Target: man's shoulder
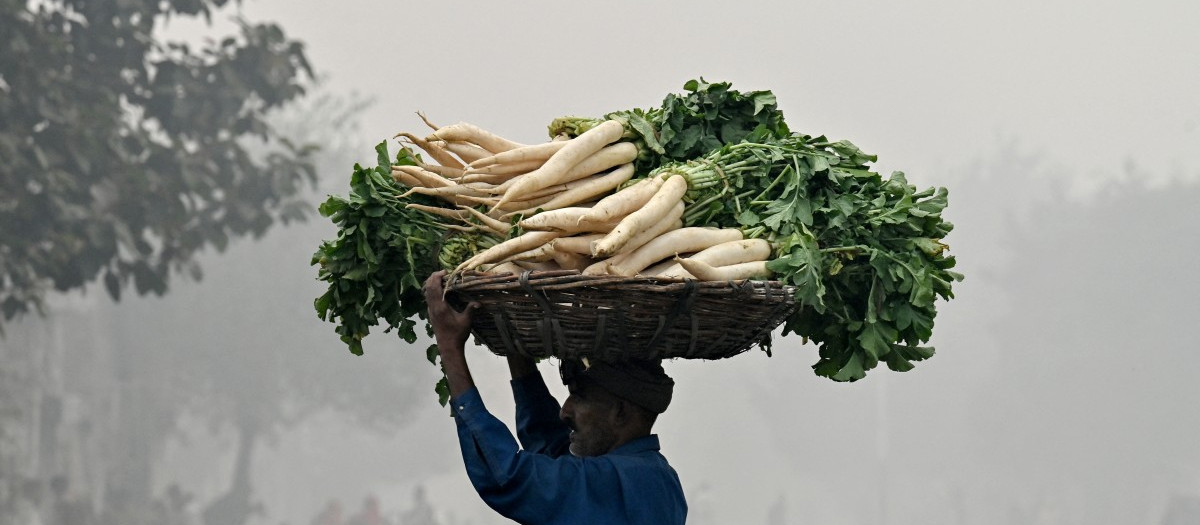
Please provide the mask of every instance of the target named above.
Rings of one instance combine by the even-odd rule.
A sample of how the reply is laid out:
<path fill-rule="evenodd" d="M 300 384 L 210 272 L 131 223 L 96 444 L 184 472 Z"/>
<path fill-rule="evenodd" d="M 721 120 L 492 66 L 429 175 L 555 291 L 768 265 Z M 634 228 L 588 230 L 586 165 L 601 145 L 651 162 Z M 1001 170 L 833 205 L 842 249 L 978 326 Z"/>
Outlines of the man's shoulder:
<path fill-rule="evenodd" d="M 619 470 L 637 470 L 639 475 L 643 475 L 655 472 L 662 474 L 678 483 L 678 476 L 665 457 L 661 454 L 658 437 L 652 434 L 631 441 L 600 457 L 608 460 Z"/>

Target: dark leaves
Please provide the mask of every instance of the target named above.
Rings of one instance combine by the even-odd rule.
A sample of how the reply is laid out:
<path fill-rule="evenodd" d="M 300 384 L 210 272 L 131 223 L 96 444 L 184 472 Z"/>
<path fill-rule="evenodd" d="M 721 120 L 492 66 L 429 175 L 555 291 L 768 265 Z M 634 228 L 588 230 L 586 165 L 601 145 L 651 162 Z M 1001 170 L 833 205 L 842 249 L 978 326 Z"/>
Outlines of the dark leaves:
<path fill-rule="evenodd" d="M 363 338 L 382 320 L 387 331 L 395 329 L 400 337 L 410 343 L 416 340 L 414 316 L 424 318 L 426 308 L 421 288 L 424 278 L 437 268 L 438 241 L 443 235 L 443 228 L 428 220 L 423 213 L 405 207 L 398 197 L 404 190 L 390 177 L 390 166 L 395 163 L 413 163 L 410 150 L 401 149 L 394 162 L 388 155 L 386 142 L 377 146 L 379 166 L 368 169 L 356 164 L 350 179 L 352 192 L 347 196 L 330 196 L 319 208 L 322 215 L 331 219 L 338 228 L 338 238 L 322 243 L 310 262 L 318 267 L 318 279 L 329 284 L 327 291 L 313 302 L 318 318 L 339 324 L 335 329 L 352 353 L 361 354 Z"/>
<path fill-rule="evenodd" d="M 68 16 L 63 13 L 76 3 L 46 3 L 28 10 L 23 2 L 0 6 L 0 32 L 8 44 L 0 55 L 0 77 L 4 78 L 0 117 L 0 233 L 7 250 L 0 256 L 0 299 L 6 306 L 4 320 L 37 305 L 45 289 L 72 290 L 99 279 L 114 300 L 131 281 L 138 293 L 164 293 L 173 272 L 190 267 L 195 255 L 206 247 L 224 248 L 232 237 L 260 235 L 277 222 L 302 220 L 308 207 L 297 195 L 315 180 L 311 148 L 290 144 L 266 123 L 266 112 L 299 98 L 310 71 L 302 47 L 273 25 L 241 22 L 239 36 L 198 47 L 155 41 L 155 26 L 170 16 L 207 15 L 224 1 L 196 0 L 184 2 L 92 2 Z"/>
<path fill-rule="evenodd" d="M 951 284 L 963 277 L 949 270 L 955 263 L 942 239 L 951 228 L 939 215 L 947 205 L 945 189 L 916 190 L 899 171 L 886 179 L 864 166 L 875 159 L 847 141 L 834 142 L 797 134 L 762 142 L 730 144 L 707 154 L 703 160 L 659 168 L 684 174 L 690 180 L 688 225 L 738 225 L 748 236 L 767 238 L 775 248 L 774 259 L 767 264 L 779 279 L 796 287 L 796 299 L 804 306 L 784 324 L 784 333 L 800 335 L 819 344 L 820 358 L 813 368 L 816 374 L 839 381 L 857 381 L 882 361 L 894 370 L 909 370 L 913 362 L 932 355 L 932 349 L 915 346 L 931 339 L 937 298 L 952 298 Z M 718 178 L 729 184 L 708 184 Z"/>

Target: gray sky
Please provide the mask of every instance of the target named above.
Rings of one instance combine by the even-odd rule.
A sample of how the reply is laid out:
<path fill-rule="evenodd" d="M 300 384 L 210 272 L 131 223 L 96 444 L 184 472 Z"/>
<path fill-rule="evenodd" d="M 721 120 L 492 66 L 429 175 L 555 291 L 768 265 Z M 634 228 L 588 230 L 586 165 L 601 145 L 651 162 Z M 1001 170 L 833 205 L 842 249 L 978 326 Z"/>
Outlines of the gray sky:
<path fill-rule="evenodd" d="M 730 81 L 745 89 L 773 89 L 795 129 L 849 139 L 880 156 L 880 166 L 907 171 L 931 183 L 949 178 L 947 171 L 975 157 L 999 137 L 1014 137 L 1031 149 L 1044 150 L 1081 178 L 1118 175 L 1126 158 L 1138 159 L 1161 178 L 1188 167 L 1189 147 L 1200 139 L 1200 74 L 1195 58 L 1200 55 L 1200 4 L 1185 1 L 909 2 L 651 2 L 617 1 L 598 3 L 526 2 L 337 2 L 258 0 L 245 3 L 244 13 L 253 19 L 277 19 L 290 34 L 306 41 L 314 66 L 331 76 L 333 90 L 355 90 L 377 97 L 377 106 L 364 120 L 364 135 L 373 141 L 419 125 L 412 112 L 422 109 L 438 122 L 468 120 L 522 140 L 537 140 L 550 119 L 563 114 L 591 115 L 622 108 L 652 106 L 694 76 Z"/>
<path fill-rule="evenodd" d="M 1092 199 L 1113 182 L 1140 179 L 1155 187 L 1200 175 L 1194 151 L 1200 140 L 1200 3 L 1183 1 L 907 2 L 400 2 L 255 0 L 242 7 L 247 18 L 275 20 L 307 45 L 310 58 L 334 92 L 358 92 L 377 100 L 362 122 L 360 158 L 373 159 L 372 145 L 400 130 L 421 130 L 417 109 L 439 123 L 467 120 L 522 142 L 538 140 L 553 117 L 652 106 L 694 76 L 733 83 L 736 89 L 773 89 L 794 130 L 850 140 L 879 157 L 879 171 L 904 170 L 914 184 L 950 187 L 950 218 L 959 226 L 949 241 L 969 279 L 955 288 L 959 298 L 941 306 L 934 342 L 940 353 L 908 374 L 876 372 L 857 385 L 834 384 L 810 373 L 815 350 L 791 340 L 778 341 L 773 359 L 755 353 L 727 361 L 667 364 L 680 383 L 675 404 L 658 426 L 666 454 L 681 473 L 697 521 L 762 523 L 771 505 L 783 500 L 788 515 L 816 523 L 1007 523 L 1017 508 L 1037 516 L 1022 523 L 1098 523 L 1094 511 L 1117 523 L 1156 522 L 1168 493 L 1200 494 L 1200 460 L 1182 444 L 1200 425 L 1186 414 L 1200 396 L 1196 388 L 1171 387 L 1187 377 L 1165 363 L 1127 371 L 1124 361 L 1056 361 L 1012 350 L 1062 336 L 1061 356 L 1132 337 L 1126 331 L 1096 336 L 1083 312 L 1065 311 L 1062 331 L 1019 315 L 1028 301 L 1055 302 L 1060 296 L 1033 297 L 1041 289 L 1014 282 L 1013 267 L 1037 272 L 1027 253 L 1003 243 L 1030 208 L 1057 198 Z M 368 487 L 401 506 L 419 480 L 438 504 L 478 523 L 496 523 L 465 482 L 451 422 L 430 396 L 417 419 L 393 440 L 341 436 L 335 461 L 324 459 L 325 442 L 339 434 L 332 423 L 310 426 L 301 437 L 285 441 L 267 470 L 280 480 L 299 480 L 320 464 L 326 484 L 309 499 L 337 493 L 353 506 Z M 512 410 L 502 361 L 479 350 L 472 361 L 490 407 L 505 418 Z M 1186 323 L 1196 307 L 1166 298 L 1117 319 L 1135 325 L 1162 318 Z M 437 378 L 420 351 L 402 352 L 396 339 L 377 335 L 367 352 L 389 353 Z M 1089 304 L 1077 295 L 1133 268 L 1047 268 L 1087 277 L 1070 304 Z M 1196 289 L 1196 278 L 1183 275 L 1171 282 L 1148 280 L 1146 290 Z M 1161 240 L 1183 259 L 1200 257 L 1195 241 Z M 1183 330 L 1142 337 L 1160 348 L 1183 344 Z M 1154 225 L 1131 216 L 1125 241 Z M 1136 446 L 1139 435 L 1154 437 L 1158 452 Z M 1051 363 L 1077 372 L 1045 379 Z M 275 497 L 291 501 L 298 497 L 275 485 Z M 1107 384 L 1129 396 L 1107 398 Z"/>

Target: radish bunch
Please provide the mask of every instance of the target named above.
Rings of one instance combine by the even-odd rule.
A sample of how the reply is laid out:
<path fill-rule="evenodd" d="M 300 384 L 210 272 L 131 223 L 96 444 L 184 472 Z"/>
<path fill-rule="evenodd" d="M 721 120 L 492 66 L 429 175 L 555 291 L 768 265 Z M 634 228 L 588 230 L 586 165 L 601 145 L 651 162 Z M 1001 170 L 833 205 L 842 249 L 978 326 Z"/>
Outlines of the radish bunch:
<path fill-rule="evenodd" d="M 820 346 L 814 373 L 838 381 L 856 381 L 881 364 L 900 372 L 933 355 L 930 341 L 937 301 L 953 298 L 952 283 L 962 280 L 943 240 L 954 227 L 941 216 L 948 202 L 945 188 L 917 189 L 899 171 L 885 177 L 870 168 L 875 159 L 850 143 L 790 131 L 770 91 L 737 92 L 728 84 L 699 81 L 685 83 L 686 95 L 668 94 L 659 108 L 618 111 L 597 118 L 563 117 L 551 122 L 547 141 L 525 145 L 467 123 L 437 126 L 425 119 L 431 134 L 399 133 L 404 146 L 394 156 L 380 143 L 377 167 L 355 166 L 348 197 L 331 196 L 320 211 L 340 227 L 337 239 L 325 242 L 313 258 L 330 289 L 315 302 L 321 318 L 339 323 L 337 330 L 354 354 L 362 351 L 361 340 L 380 319 L 410 342 L 416 339 L 414 318 L 426 314 L 420 281 L 437 267 L 451 270 L 518 273 L 530 270 L 570 269 L 589 275 L 636 276 L 717 281 L 767 278 L 790 285 L 800 306 L 784 323 L 784 335 L 796 334 Z"/>
<path fill-rule="evenodd" d="M 519 144 L 466 122 L 438 128 L 427 120 L 434 133 L 422 138 L 410 133 L 397 134 L 436 162 L 392 166 L 393 178 L 408 189 L 401 197 L 418 194 L 440 198 L 446 207 L 412 203 L 406 206 L 447 220 L 449 229 L 483 233 L 499 241 L 453 266 L 454 271 L 475 270 L 493 273 L 560 269 L 577 270 L 586 275 L 657 276 L 676 279 L 723 280 L 769 277 L 766 261 L 772 251 L 765 241 L 746 240 L 738 227 L 684 227 L 684 197 L 693 181 L 671 173 L 646 177 L 622 188 L 632 178 L 639 147 L 627 139 L 626 127 L 619 120 L 604 120 L 573 137 L 561 135 L 545 143 L 530 145 Z M 514 220 L 521 234 L 510 237 L 512 224 Z"/>

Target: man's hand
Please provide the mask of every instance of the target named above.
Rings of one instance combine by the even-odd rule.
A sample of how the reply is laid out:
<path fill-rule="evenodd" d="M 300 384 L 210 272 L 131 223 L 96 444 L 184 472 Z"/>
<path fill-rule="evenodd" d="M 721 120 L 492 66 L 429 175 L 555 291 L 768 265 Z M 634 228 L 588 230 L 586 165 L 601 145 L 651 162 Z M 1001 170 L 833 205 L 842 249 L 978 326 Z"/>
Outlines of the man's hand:
<path fill-rule="evenodd" d="M 465 347 L 465 343 L 470 334 L 471 322 L 471 312 L 480 305 L 476 302 L 472 302 L 462 311 L 455 310 L 444 298 L 443 278 L 446 272 L 442 270 L 434 273 L 425 282 L 423 288 L 428 308 L 428 314 L 438 346 L 443 352 L 452 348 L 460 351 Z"/>
<path fill-rule="evenodd" d="M 433 329 L 443 369 L 449 384 L 451 396 L 456 397 L 474 387 L 474 383 L 465 359 L 465 344 L 470 332 L 472 311 L 480 306 L 478 302 L 472 302 L 461 312 L 454 309 L 444 298 L 443 279 L 446 271 L 437 271 L 425 281 L 423 287 L 428 308 L 428 316 Z"/>

